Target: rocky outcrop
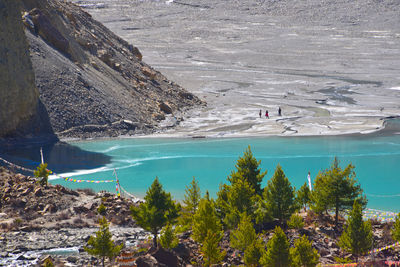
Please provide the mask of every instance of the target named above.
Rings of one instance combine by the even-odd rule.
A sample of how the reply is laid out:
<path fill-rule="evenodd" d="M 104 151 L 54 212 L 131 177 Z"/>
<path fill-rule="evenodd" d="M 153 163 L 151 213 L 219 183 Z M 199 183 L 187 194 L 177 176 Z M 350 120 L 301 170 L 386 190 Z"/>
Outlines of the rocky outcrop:
<path fill-rule="evenodd" d="M 137 48 L 115 35 L 100 23 L 92 19 L 90 15 L 74 4 L 57 0 L 5 0 L 0 3 L 0 77 L 0 137 L 44 133 L 54 133 L 62 137 L 81 137 L 114 136 L 126 134 L 148 133 L 160 129 L 159 122 L 169 116 L 180 117 L 185 110 L 204 103 L 194 96 L 143 62 L 141 53 Z"/>
<path fill-rule="evenodd" d="M 45 115 L 42 121 L 38 117 L 42 106 L 39 100 L 39 92 L 35 85 L 34 79 L 35 77 L 29 55 L 29 46 L 24 31 L 20 13 L 21 8 L 19 0 L 5 0 L 0 2 L 0 100 L 0 138 L 2 137 L 41 133 L 46 122 Z M 48 133 L 52 131 L 48 127 L 45 127 Z"/>

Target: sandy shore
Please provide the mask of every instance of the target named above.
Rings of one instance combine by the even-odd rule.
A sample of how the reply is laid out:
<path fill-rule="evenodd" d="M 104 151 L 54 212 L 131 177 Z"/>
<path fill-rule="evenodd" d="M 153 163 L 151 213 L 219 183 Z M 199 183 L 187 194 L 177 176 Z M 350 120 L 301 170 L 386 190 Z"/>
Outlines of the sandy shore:
<path fill-rule="evenodd" d="M 365 0 L 356 2 L 346 1 L 322 5 L 318 0 L 296 1 L 232 1 L 217 2 L 209 0 L 199 2 L 194 0 L 176 1 L 138 1 L 105 0 L 101 1 L 74 1 L 86 7 L 87 11 L 113 31 L 139 48 L 143 55 L 143 60 L 162 72 L 175 81 L 208 102 L 208 106 L 185 115 L 179 127 L 167 131 L 167 135 L 192 136 L 295 135 L 329 135 L 359 133 L 370 133 L 382 128 L 384 117 L 400 115 L 400 22 L 397 15 L 400 7 L 390 1 L 371 3 Z M 174 125 L 176 119 L 172 117 L 163 122 L 165 126 Z M 282 107 L 282 116 L 278 116 L 278 107 Z M 269 120 L 264 116 L 267 109 L 269 113 Z M 259 119 L 259 110 L 263 111 Z"/>

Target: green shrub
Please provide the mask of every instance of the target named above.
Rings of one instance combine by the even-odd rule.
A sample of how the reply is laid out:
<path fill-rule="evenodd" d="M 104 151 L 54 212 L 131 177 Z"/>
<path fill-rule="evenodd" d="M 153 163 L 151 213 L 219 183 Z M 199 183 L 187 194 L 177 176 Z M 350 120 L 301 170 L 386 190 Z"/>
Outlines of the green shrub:
<path fill-rule="evenodd" d="M 106 211 L 106 209 L 107 209 L 103 203 L 104 202 L 102 202 L 97 209 L 97 212 L 101 215 L 105 215 Z"/>
<path fill-rule="evenodd" d="M 303 219 L 300 215 L 296 214 L 292 214 L 288 222 L 287 223 L 288 227 L 292 229 L 300 229 L 304 227 L 304 223 Z"/>

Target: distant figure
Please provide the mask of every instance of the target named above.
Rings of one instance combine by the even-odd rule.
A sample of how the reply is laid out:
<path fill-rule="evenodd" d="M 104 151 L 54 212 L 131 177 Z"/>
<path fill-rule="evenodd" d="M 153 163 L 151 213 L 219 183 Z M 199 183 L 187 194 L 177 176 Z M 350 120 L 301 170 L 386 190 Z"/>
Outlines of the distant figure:
<path fill-rule="evenodd" d="M 269 114 L 267 109 L 265 114 L 266 118 L 270 119 L 269 118 Z"/>
<path fill-rule="evenodd" d="M 281 116 L 281 108 L 279 106 L 278 111 L 278 115 Z"/>
<path fill-rule="evenodd" d="M 262 115 L 262 110 L 260 108 L 259 115 L 260 119 Z"/>

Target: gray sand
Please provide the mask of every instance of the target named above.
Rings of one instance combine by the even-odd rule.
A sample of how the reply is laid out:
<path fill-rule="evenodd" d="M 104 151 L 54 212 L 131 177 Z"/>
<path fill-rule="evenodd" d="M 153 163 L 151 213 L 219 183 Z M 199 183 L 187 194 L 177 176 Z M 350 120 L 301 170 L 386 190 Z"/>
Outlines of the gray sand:
<path fill-rule="evenodd" d="M 202 0 L 153 1 L 148 0 L 105 0 L 101 1 L 72 1 L 86 7 L 87 11 L 117 34 L 139 48 L 145 61 L 179 84 L 208 102 L 208 106 L 185 115 L 184 120 L 180 126 L 165 133 L 172 135 L 238 136 L 247 135 L 305 135 L 359 133 L 369 133 L 382 127 L 384 117 L 400 115 L 400 4 L 398 0 L 332 0 L 280 0 L 228 0 L 224 1 Z M 174 117 L 165 120 L 165 125 L 174 124 Z M 279 105 L 283 109 L 281 118 L 277 113 Z M 270 119 L 265 119 L 265 109 L 269 110 Z M 261 108 L 262 119 L 258 114 Z"/>

